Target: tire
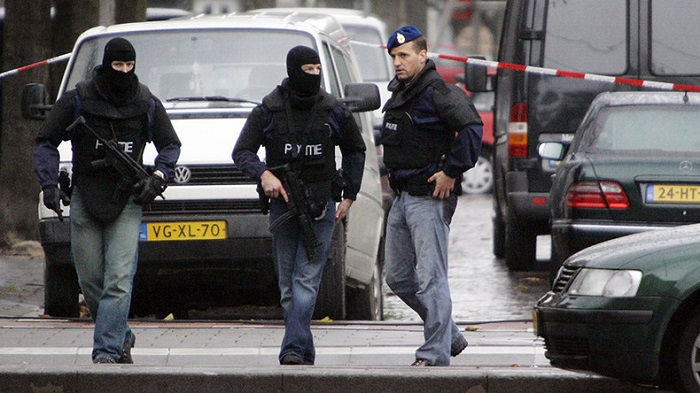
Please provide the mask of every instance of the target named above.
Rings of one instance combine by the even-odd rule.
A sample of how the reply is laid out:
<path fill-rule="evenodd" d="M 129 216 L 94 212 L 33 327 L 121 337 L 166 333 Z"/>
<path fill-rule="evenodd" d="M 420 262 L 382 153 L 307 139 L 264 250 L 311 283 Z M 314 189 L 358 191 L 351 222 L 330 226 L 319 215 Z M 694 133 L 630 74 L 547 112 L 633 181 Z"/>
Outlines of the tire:
<path fill-rule="evenodd" d="M 44 313 L 53 317 L 60 317 L 75 318 L 79 317 L 79 287 L 76 273 L 74 267 L 68 263 L 56 263 L 50 262 L 47 255 L 45 268 Z"/>
<path fill-rule="evenodd" d="M 676 358 L 674 364 L 674 371 L 677 376 L 676 381 L 676 391 L 680 392 L 695 393 L 700 392 L 700 310 L 696 309 L 689 315 L 693 315 L 682 328 L 682 332 L 680 336 L 678 349 L 676 352 Z"/>
<path fill-rule="evenodd" d="M 493 252 L 495 257 L 501 259 L 505 257 L 505 249 L 506 237 L 505 224 L 499 208 L 496 201 L 496 197 L 494 194 L 493 201 L 493 207 L 492 230 Z"/>
<path fill-rule="evenodd" d="M 462 189 L 465 194 L 481 194 L 491 192 L 493 185 L 493 167 L 491 161 L 486 157 L 480 156 L 475 166 L 464 173 L 462 184 Z"/>
<path fill-rule="evenodd" d="M 524 271 L 534 269 L 536 261 L 536 246 L 537 232 L 530 227 L 524 222 L 518 220 L 514 217 L 508 216 L 506 221 L 505 240 L 505 263 L 509 270 L 516 271 Z"/>
<path fill-rule="evenodd" d="M 320 285 L 313 318 L 318 320 L 328 317 L 334 320 L 345 320 L 345 288 L 346 284 L 345 267 L 345 250 L 346 246 L 345 229 L 343 221 L 336 223 L 333 235 L 328 259 L 325 267 Z"/>
<path fill-rule="evenodd" d="M 383 306 L 382 283 L 381 270 L 378 263 L 374 267 L 373 275 L 369 284 L 362 288 L 348 288 L 347 297 L 347 320 L 362 320 L 379 321 L 383 320 Z"/>

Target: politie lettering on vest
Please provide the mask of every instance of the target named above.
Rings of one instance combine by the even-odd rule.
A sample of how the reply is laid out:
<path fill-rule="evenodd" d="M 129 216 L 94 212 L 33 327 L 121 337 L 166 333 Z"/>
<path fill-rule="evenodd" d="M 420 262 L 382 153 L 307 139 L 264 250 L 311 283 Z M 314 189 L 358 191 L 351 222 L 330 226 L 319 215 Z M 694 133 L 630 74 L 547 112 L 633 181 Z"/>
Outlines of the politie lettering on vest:
<path fill-rule="evenodd" d="M 124 152 L 130 154 L 134 153 L 134 142 L 132 141 L 117 141 L 117 142 L 122 148 Z M 96 142 L 95 150 L 100 150 L 103 148 L 103 144 L 98 140 Z"/>
<path fill-rule="evenodd" d="M 295 157 L 301 152 L 303 147 L 305 156 L 310 157 L 321 157 L 323 154 L 323 144 L 308 145 L 304 146 L 300 145 L 296 145 L 296 149 L 294 149 L 294 144 L 286 143 L 284 147 L 284 154 L 288 156 L 290 152 L 294 152 Z"/>

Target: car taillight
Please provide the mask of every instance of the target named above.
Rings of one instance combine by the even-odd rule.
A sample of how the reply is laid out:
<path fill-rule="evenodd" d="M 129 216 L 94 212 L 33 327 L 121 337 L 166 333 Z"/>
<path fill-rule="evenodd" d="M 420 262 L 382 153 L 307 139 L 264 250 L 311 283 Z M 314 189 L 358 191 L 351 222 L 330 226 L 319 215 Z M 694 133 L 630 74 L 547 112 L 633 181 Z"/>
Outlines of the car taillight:
<path fill-rule="evenodd" d="M 516 103 L 512 108 L 510 120 L 508 127 L 508 146 L 509 156 L 514 157 L 527 157 L 528 151 L 528 103 Z"/>
<path fill-rule="evenodd" d="M 567 206 L 575 208 L 604 209 L 604 208 L 617 209 L 627 209 L 629 206 L 629 201 L 621 185 L 615 182 L 578 182 L 571 185 L 566 195 L 566 200 Z"/>

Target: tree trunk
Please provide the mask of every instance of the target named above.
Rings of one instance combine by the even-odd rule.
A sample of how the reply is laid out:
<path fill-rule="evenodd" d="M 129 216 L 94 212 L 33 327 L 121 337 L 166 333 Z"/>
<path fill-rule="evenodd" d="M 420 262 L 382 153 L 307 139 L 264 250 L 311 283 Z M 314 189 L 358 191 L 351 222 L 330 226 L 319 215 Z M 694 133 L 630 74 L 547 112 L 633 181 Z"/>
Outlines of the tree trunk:
<path fill-rule="evenodd" d="M 57 56 L 71 52 L 74 44 L 79 35 L 88 29 L 99 24 L 100 0 L 83 0 L 79 1 L 71 0 L 54 0 L 55 8 L 55 14 L 52 25 L 52 56 Z M 51 64 L 50 69 L 50 77 L 49 90 L 52 98 L 57 93 L 67 62 Z"/>
<path fill-rule="evenodd" d="M 146 11 L 148 4 L 148 0 L 115 0 L 115 23 L 124 23 L 144 21 L 146 20 Z"/>
<path fill-rule="evenodd" d="M 47 82 L 48 67 L 36 67 L 2 79 L 2 127 L 0 131 L 0 207 L 0 246 L 16 239 L 38 239 L 37 205 L 39 188 L 32 172 L 32 154 L 33 142 L 41 123 L 34 121 L 26 121 L 21 118 L 20 103 L 21 92 L 25 84 L 32 82 Z M 34 0 L 31 7 L 27 7 L 26 0 L 5 0 L 5 13 L 3 39 L 3 69 L 8 70 L 40 61 L 50 57 L 51 38 L 49 29 L 33 28 L 39 26 L 50 26 L 50 0 Z"/>

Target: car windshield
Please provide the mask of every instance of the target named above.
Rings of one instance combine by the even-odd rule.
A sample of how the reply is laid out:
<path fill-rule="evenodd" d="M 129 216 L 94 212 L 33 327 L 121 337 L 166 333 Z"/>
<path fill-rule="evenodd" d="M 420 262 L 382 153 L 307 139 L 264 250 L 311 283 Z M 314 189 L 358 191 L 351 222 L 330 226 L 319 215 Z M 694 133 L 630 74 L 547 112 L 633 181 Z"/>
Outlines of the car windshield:
<path fill-rule="evenodd" d="M 344 24 L 343 27 L 350 39 L 352 47 L 359 64 L 360 71 L 364 80 L 368 82 L 374 82 L 389 81 L 394 76 L 390 74 L 390 70 L 387 66 L 387 58 L 388 54 L 383 50 L 376 49 L 385 44 L 382 40 L 380 33 L 376 30 L 361 26 Z M 374 47 L 366 44 L 374 44 Z"/>
<path fill-rule="evenodd" d="M 140 81 L 148 86 L 152 93 L 162 100 L 166 107 L 237 106 L 250 106 L 258 102 L 286 77 L 286 53 L 297 44 L 315 47 L 311 37 L 305 34 L 283 30 L 205 30 L 170 30 L 140 34 L 123 34 L 134 46 L 138 55 L 135 69 Z M 104 44 L 114 36 L 103 36 L 83 43 L 80 47 L 67 84 L 68 90 L 82 80 L 90 77 L 93 68 L 101 63 Z"/>
<path fill-rule="evenodd" d="M 597 151 L 601 150 L 623 152 L 641 151 L 650 152 L 687 152 L 700 153 L 700 133 L 697 128 L 700 123 L 700 112 L 697 106 L 691 105 L 635 105 L 603 108 L 598 114 L 584 136 L 582 143 L 585 151 Z"/>

